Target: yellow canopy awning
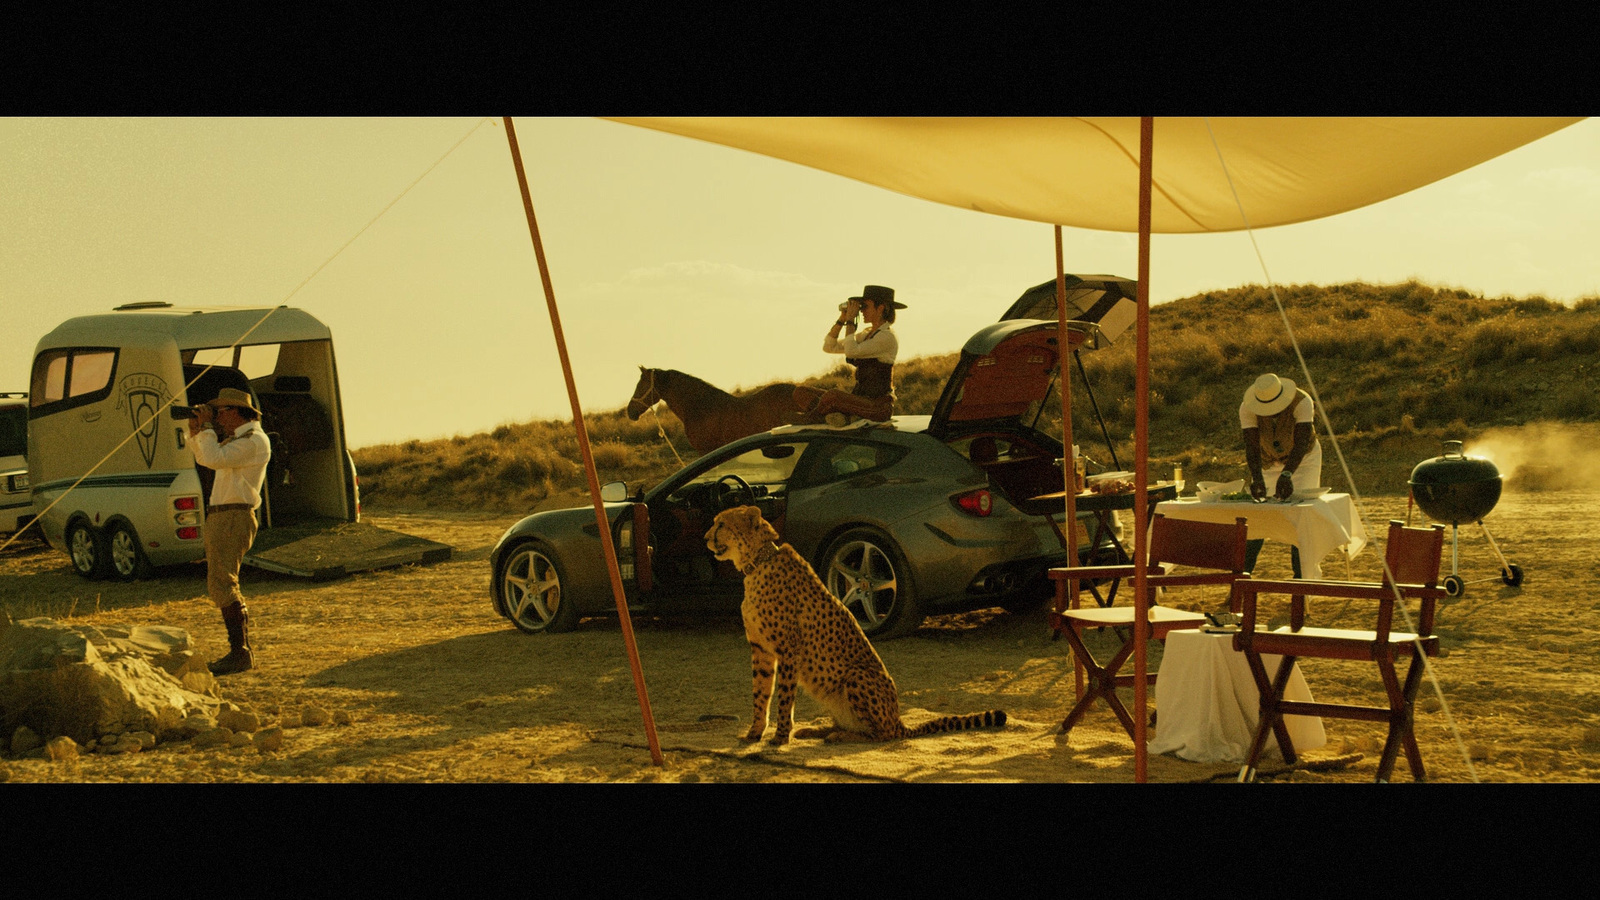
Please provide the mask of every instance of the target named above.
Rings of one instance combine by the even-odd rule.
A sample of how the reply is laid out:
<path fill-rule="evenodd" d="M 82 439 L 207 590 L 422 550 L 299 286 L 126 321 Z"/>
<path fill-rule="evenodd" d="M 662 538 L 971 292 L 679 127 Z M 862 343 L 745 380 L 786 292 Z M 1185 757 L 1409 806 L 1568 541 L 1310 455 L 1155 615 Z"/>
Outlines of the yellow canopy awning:
<path fill-rule="evenodd" d="M 936 118 L 761 117 L 699 118 L 614 117 L 616 121 L 692 137 L 798 163 L 924 199 L 983 212 L 1079 228 L 1137 232 L 1138 117 L 998 117 Z M 1251 228 L 1290 224 L 1344 212 L 1399 195 L 1468 168 L 1581 120 L 1577 117 L 1509 118 L 1365 117 L 1157 117 L 1154 128 L 1152 232 L 1159 233 L 1225 232 L 1242 229 L 1239 202 Z"/>

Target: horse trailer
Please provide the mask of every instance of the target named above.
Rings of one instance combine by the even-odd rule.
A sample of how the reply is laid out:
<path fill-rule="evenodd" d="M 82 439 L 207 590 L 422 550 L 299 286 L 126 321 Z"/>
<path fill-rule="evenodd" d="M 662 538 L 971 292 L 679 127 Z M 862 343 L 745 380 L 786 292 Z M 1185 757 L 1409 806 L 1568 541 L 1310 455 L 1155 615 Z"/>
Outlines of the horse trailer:
<path fill-rule="evenodd" d="M 348 534 L 360 520 L 358 476 L 347 448 L 332 337 L 328 327 L 303 310 L 288 308 L 180 308 L 164 301 L 120 305 L 108 314 L 69 318 L 39 341 L 33 361 L 29 398 L 28 463 L 36 521 L 49 545 L 68 554 L 77 573 L 88 579 L 147 577 L 157 567 L 203 560 L 205 515 L 213 473 L 193 460 L 184 409 L 214 399 L 223 388 L 236 388 L 252 395 L 273 448 L 258 516 L 261 529 L 245 563 L 279 571 L 325 578 L 362 568 L 360 547 L 387 543 L 368 539 L 329 540 L 329 533 Z M 316 543 L 315 566 L 295 561 L 294 544 L 305 541 Z"/>

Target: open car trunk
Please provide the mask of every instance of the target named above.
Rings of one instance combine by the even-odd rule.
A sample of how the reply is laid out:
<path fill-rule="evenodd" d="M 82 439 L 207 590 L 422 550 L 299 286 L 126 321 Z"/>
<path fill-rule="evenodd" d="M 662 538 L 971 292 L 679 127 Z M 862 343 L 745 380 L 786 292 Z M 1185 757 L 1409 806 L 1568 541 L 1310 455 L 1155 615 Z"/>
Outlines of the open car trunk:
<path fill-rule="evenodd" d="M 1033 498 L 1062 491 L 1065 483 L 1060 461 L 1062 449 L 1058 441 L 1026 424 L 1034 420 L 1054 386 L 1063 352 L 1056 322 L 1022 319 L 998 322 L 983 329 L 967 341 L 931 417 L 929 432 L 954 445 L 988 475 L 991 487 L 1023 512 L 1038 516 L 1061 511 L 1061 503 L 1032 503 Z M 1080 345 L 1086 334 L 1069 328 L 1068 347 Z"/>

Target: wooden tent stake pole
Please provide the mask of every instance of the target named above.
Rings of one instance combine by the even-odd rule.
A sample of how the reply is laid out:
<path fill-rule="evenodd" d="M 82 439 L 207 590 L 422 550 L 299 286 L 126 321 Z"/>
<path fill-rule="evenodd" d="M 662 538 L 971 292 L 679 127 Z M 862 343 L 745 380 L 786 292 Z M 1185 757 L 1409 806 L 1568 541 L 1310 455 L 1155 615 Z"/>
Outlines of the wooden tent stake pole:
<path fill-rule="evenodd" d="M 1150 255 L 1153 130 L 1153 117 L 1141 117 L 1140 140 L 1139 223 L 1136 317 L 1136 364 L 1135 497 L 1134 584 L 1135 624 L 1135 699 L 1134 722 L 1135 779 L 1137 783 L 1146 783 L 1148 758 L 1147 742 L 1147 638 L 1149 634 L 1147 584 L 1148 461 L 1149 367 L 1149 259 Z"/>
<path fill-rule="evenodd" d="M 1072 457 L 1073 434 L 1070 371 L 1067 363 L 1070 341 L 1066 323 L 1063 243 L 1061 226 L 1055 225 L 1054 230 L 1056 269 L 1056 297 L 1058 312 L 1058 360 L 1060 379 L 1064 460 L 1063 464 L 1066 548 L 1069 553 L 1068 566 L 1078 566 L 1078 551 L 1075 500 L 1076 486 L 1075 461 Z M 1078 581 L 1070 580 L 1066 589 L 1069 604 L 1077 594 Z"/>
<path fill-rule="evenodd" d="M 566 346 L 522 160 L 511 116 L 503 119 L 534 249 L 572 411 L 575 429 L 607 566 L 652 759 L 656 766 L 664 765 L 627 605 L 615 549 L 600 493 L 598 479 Z"/>

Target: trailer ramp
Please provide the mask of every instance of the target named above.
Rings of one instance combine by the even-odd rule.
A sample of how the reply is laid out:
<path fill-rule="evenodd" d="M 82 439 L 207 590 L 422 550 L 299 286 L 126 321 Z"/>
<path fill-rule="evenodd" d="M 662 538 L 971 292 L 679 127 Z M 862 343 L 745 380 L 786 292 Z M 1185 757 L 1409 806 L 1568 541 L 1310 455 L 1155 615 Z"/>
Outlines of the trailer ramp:
<path fill-rule="evenodd" d="M 453 551 L 449 545 L 387 529 L 365 522 L 347 522 L 327 519 L 261 529 L 244 560 L 245 564 L 261 569 L 320 581 L 329 580 L 360 572 L 409 564 L 431 564 L 449 559 Z"/>

